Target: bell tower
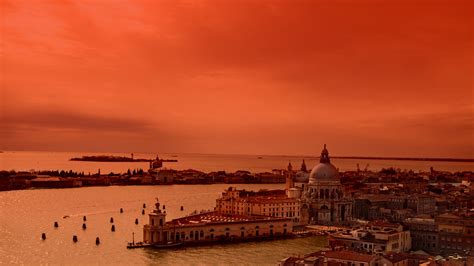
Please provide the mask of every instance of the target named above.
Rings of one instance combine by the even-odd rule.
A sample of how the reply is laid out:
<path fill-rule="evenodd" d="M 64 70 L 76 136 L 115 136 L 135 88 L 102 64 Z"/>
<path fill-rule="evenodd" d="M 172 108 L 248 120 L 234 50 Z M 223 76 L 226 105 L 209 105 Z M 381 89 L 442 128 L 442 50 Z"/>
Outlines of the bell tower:
<path fill-rule="evenodd" d="M 292 165 L 290 161 L 287 168 L 286 183 L 286 190 L 288 191 L 289 189 L 294 187 L 294 185 L 293 170 Z"/>
<path fill-rule="evenodd" d="M 158 198 L 156 198 L 155 208 L 149 215 L 149 224 L 144 227 L 144 242 L 152 244 L 155 243 L 166 243 L 168 239 L 167 233 L 164 230 L 166 223 L 166 211 L 162 211 L 160 208 L 160 204 Z"/>

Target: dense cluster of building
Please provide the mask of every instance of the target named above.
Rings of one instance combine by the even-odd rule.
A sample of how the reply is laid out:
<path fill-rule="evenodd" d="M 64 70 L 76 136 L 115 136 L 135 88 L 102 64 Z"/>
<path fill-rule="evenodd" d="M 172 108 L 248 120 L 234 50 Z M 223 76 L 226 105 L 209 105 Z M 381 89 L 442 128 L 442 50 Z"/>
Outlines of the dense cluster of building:
<path fill-rule="evenodd" d="M 446 258 L 432 256 L 421 253 L 400 253 L 374 254 L 362 253 L 344 249 L 340 250 L 324 250 L 295 257 L 288 257 L 279 261 L 277 265 L 282 266 L 469 266 L 474 265 L 474 254 L 470 254 L 466 257 L 461 257 L 453 256 Z"/>
<path fill-rule="evenodd" d="M 239 190 L 233 187 L 226 189 L 216 201 L 215 209 L 210 212 L 173 220 L 161 226 L 146 225 L 144 229 L 145 242 L 154 243 L 157 238 L 151 234 L 169 234 L 174 230 L 180 231 L 181 240 L 194 242 L 207 241 L 214 239 L 239 239 L 260 238 L 291 235 L 294 230 L 310 230 L 316 226 L 335 227 L 339 230 L 325 231 L 328 235 L 328 250 L 298 257 L 290 257 L 281 261 L 281 265 L 444 265 L 449 262 L 458 265 L 468 265 L 474 253 L 474 192 L 472 184 L 473 177 L 471 172 L 451 174 L 448 178 L 433 170 L 429 174 L 397 171 L 393 169 L 385 169 L 379 173 L 384 178 L 375 178 L 372 172 L 362 171 L 341 173 L 331 164 L 328 150 L 324 147 L 318 165 L 308 172 L 304 160 L 300 170 L 294 171 L 291 162 L 285 172 L 285 190 L 267 190 L 253 191 Z M 158 215 L 151 214 L 150 219 Z M 260 228 L 257 234 L 255 228 Z"/>

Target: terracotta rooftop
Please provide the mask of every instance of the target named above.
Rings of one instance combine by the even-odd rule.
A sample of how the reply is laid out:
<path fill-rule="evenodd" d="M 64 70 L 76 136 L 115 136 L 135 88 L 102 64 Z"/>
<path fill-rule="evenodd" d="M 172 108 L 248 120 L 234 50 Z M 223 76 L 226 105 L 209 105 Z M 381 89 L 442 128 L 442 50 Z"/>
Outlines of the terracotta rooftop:
<path fill-rule="evenodd" d="M 223 214 L 215 212 L 208 212 L 205 213 L 174 219 L 166 223 L 167 225 L 184 226 L 190 226 L 208 224 L 238 223 L 252 222 L 259 221 L 274 221 L 289 220 L 291 219 L 273 217 L 263 216 L 253 216 L 235 215 Z"/>

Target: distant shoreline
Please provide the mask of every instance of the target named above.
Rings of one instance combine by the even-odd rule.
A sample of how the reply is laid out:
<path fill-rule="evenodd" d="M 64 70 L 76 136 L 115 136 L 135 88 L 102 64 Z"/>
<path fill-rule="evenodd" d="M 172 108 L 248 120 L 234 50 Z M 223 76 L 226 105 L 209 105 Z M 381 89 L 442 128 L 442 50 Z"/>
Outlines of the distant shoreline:
<path fill-rule="evenodd" d="M 404 157 L 381 157 L 359 156 L 332 156 L 332 158 L 337 159 L 354 159 L 375 160 L 389 160 L 410 161 L 426 161 L 457 162 L 470 162 L 470 163 L 474 162 L 474 159 L 460 158 L 426 158 Z"/>
<path fill-rule="evenodd" d="M 85 156 L 78 158 L 71 158 L 70 161 L 80 161 L 99 162 L 149 162 L 153 161 L 150 159 L 136 159 L 129 157 L 115 156 L 101 155 L 99 156 Z"/>
<path fill-rule="evenodd" d="M 79 158 L 71 158 L 70 161 L 78 161 L 97 162 L 152 162 L 156 160 L 150 159 L 135 159 L 132 157 L 117 156 L 109 155 L 101 155 L 97 156 L 83 156 Z M 164 162 L 176 162 L 179 160 L 175 159 L 159 159 L 159 161 Z"/>

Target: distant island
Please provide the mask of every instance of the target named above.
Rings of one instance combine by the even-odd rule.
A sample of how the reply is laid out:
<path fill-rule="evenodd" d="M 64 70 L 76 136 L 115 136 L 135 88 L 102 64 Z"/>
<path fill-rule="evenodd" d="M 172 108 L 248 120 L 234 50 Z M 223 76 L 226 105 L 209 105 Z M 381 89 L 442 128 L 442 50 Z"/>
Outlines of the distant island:
<path fill-rule="evenodd" d="M 71 158 L 70 161 L 84 161 L 103 162 L 150 162 L 154 160 L 150 159 L 134 159 L 132 155 L 132 157 L 118 156 L 101 155 L 97 156 L 83 156 L 79 158 Z"/>
<path fill-rule="evenodd" d="M 83 156 L 79 158 L 71 158 L 70 161 L 81 161 L 102 162 L 154 162 L 158 161 L 163 162 L 176 162 L 179 160 L 175 159 L 161 159 L 158 157 L 155 159 L 135 159 L 131 153 L 131 157 L 119 156 L 106 155 L 90 156 Z"/>

